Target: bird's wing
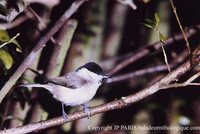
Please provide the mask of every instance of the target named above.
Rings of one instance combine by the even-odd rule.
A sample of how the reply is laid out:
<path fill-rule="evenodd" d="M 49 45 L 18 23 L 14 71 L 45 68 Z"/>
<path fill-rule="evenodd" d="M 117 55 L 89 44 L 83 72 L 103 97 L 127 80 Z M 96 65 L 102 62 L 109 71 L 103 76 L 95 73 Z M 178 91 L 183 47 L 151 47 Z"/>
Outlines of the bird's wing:
<path fill-rule="evenodd" d="M 88 82 L 87 81 L 87 80 L 84 79 L 80 77 L 75 73 L 69 73 L 64 76 L 57 77 L 48 79 L 47 78 L 46 82 L 55 84 L 63 86 L 74 89 L 79 88 Z"/>

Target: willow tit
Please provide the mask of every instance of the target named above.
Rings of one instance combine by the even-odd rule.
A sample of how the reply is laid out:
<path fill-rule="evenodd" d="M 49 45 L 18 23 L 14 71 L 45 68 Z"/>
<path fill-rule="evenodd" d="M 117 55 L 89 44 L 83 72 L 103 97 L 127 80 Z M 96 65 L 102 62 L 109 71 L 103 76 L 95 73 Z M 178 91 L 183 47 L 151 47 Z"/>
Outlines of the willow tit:
<path fill-rule="evenodd" d="M 72 106 L 83 105 L 84 107 L 84 112 L 87 113 L 88 117 L 91 115 L 88 106 L 87 108 L 87 103 L 93 98 L 96 93 L 97 90 L 102 83 L 103 83 L 104 79 L 108 78 L 103 72 L 102 68 L 97 64 L 93 62 L 90 62 L 80 67 L 73 72 L 67 73 L 66 75 L 58 77 L 52 78 L 46 80 L 46 84 L 25 84 L 20 86 L 27 87 L 38 87 L 47 89 L 53 96 L 58 101 L 62 102 L 62 113 L 64 118 L 67 118 L 67 115 L 64 109 L 64 105 L 67 106 Z"/>

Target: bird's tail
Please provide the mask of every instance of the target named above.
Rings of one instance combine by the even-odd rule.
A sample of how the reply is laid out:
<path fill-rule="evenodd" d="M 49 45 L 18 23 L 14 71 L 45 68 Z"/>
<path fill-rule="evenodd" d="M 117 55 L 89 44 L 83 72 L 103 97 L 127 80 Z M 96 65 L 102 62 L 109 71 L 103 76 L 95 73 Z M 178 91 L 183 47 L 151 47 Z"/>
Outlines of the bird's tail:
<path fill-rule="evenodd" d="M 52 87 L 50 85 L 44 84 L 22 84 L 24 85 L 20 85 L 17 87 L 21 87 L 34 88 L 32 87 L 40 88 L 44 88 L 50 91 L 51 91 Z"/>

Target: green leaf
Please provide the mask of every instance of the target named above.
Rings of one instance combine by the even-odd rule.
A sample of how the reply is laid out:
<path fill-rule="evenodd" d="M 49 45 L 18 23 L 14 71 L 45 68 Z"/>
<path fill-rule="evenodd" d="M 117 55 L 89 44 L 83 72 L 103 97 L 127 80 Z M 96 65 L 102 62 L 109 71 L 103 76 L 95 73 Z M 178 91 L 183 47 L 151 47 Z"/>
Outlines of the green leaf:
<path fill-rule="evenodd" d="M 22 52 L 22 49 L 18 42 L 15 40 L 17 39 L 12 39 L 12 41 L 10 41 L 11 39 L 8 34 L 6 30 L 0 30 L 0 41 L 4 43 L 6 42 L 10 42 L 8 44 L 12 43 L 16 45 L 16 51 L 18 52 Z M 15 37 L 15 38 L 20 35 L 19 34 L 19 32 Z"/>
<path fill-rule="evenodd" d="M 22 53 L 22 49 L 20 47 L 20 50 L 17 46 L 16 51 Z"/>
<path fill-rule="evenodd" d="M 147 18 L 144 20 L 144 25 L 149 28 L 155 28 L 156 26 L 155 22 Z"/>
<path fill-rule="evenodd" d="M 0 30 L 0 41 L 2 42 L 6 42 L 10 40 L 10 38 L 6 30 Z"/>
<path fill-rule="evenodd" d="M 155 15 L 156 25 L 159 25 L 160 23 L 160 17 L 158 13 L 155 13 Z"/>
<path fill-rule="evenodd" d="M 146 23 L 144 23 L 145 26 L 152 29 L 156 27 L 153 27 L 153 26 Z"/>
<path fill-rule="evenodd" d="M 166 41 L 166 37 L 161 33 L 159 31 L 159 37 L 161 42 L 165 42 Z"/>
<path fill-rule="evenodd" d="M 10 54 L 6 51 L 2 49 L 0 49 L 0 60 L 1 60 L 3 64 L 6 69 L 10 69 L 12 67 L 13 63 L 13 59 Z"/>
<path fill-rule="evenodd" d="M 18 52 L 22 52 L 22 48 L 21 47 L 17 41 L 18 40 L 13 39 L 15 40 L 12 40 L 12 43 L 16 45 L 16 51 Z M 18 36 L 19 36 L 19 34 L 15 35 Z"/>

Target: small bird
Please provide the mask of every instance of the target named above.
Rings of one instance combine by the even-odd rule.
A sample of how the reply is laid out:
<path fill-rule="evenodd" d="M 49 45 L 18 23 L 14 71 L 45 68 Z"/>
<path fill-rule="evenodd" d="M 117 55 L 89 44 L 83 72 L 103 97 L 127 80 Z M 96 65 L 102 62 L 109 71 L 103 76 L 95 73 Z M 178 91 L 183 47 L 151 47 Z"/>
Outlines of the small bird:
<path fill-rule="evenodd" d="M 72 72 L 68 73 L 63 76 L 47 79 L 45 84 L 28 84 L 20 85 L 20 86 L 29 88 L 34 87 L 44 88 L 48 90 L 53 96 L 54 98 L 62 103 L 62 113 L 64 118 L 67 119 L 67 114 L 64 109 L 64 106 L 73 106 L 82 105 L 84 106 L 83 111 L 87 114 L 89 118 L 91 115 L 90 111 L 87 105 L 88 102 L 93 98 L 97 91 L 99 87 L 104 81 L 104 80 L 108 78 L 108 76 L 104 74 L 102 68 L 97 64 L 93 62 L 89 62 L 84 65 L 79 67 L 79 68 Z"/>

